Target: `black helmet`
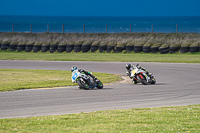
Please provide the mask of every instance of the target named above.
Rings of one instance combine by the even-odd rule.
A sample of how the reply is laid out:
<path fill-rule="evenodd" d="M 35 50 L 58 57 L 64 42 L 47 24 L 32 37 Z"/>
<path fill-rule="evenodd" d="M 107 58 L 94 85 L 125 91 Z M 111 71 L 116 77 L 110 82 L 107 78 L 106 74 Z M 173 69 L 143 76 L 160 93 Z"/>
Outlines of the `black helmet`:
<path fill-rule="evenodd" d="M 71 68 L 71 72 L 74 72 L 72 71 L 77 70 L 77 67 L 76 66 L 72 66 Z"/>
<path fill-rule="evenodd" d="M 129 70 L 131 70 L 129 69 L 133 66 L 132 65 L 131 63 L 127 63 L 126 65 L 126 69 Z"/>

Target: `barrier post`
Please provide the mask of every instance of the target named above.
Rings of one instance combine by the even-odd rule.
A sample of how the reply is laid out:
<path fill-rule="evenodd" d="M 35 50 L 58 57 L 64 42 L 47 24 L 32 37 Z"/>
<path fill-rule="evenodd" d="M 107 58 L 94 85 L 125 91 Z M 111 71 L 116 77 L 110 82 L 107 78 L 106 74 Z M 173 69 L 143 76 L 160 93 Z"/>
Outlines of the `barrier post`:
<path fill-rule="evenodd" d="M 49 24 L 47 24 L 47 33 L 49 33 Z"/>
<path fill-rule="evenodd" d="M 32 24 L 30 24 L 30 33 L 32 33 Z"/>
<path fill-rule="evenodd" d="M 83 24 L 83 33 L 85 33 L 85 24 Z"/>
<path fill-rule="evenodd" d="M 12 32 L 14 32 L 14 24 L 12 24 Z"/>
<path fill-rule="evenodd" d="M 107 32 L 107 23 L 106 25 L 106 34 Z"/>
<path fill-rule="evenodd" d="M 64 24 L 62 24 L 62 33 L 64 33 Z"/>

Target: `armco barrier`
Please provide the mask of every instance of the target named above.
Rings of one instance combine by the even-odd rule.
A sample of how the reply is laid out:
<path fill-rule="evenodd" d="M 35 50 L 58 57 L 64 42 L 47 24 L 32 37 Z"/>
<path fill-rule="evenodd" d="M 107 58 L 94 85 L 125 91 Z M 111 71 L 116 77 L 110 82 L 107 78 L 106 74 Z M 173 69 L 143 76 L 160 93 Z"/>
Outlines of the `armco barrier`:
<path fill-rule="evenodd" d="M 169 47 L 160 47 L 159 50 L 161 54 L 164 54 L 169 53 Z"/>
<path fill-rule="evenodd" d="M 135 46 L 126 46 L 126 49 L 125 47 L 126 52 L 132 52 L 134 47 Z"/>
<path fill-rule="evenodd" d="M 87 45 L 82 45 L 81 50 L 84 54 L 85 53 L 89 51 L 90 51 L 91 48 L 91 44 L 85 44 Z"/>
<path fill-rule="evenodd" d="M 58 53 L 62 53 L 62 52 L 66 51 L 66 45 L 58 45 L 57 53 L 58 51 Z"/>
<path fill-rule="evenodd" d="M 31 52 L 33 49 L 33 45 L 26 45 L 25 48 L 25 52 Z"/>
<path fill-rule="evenodd" d="M 180 50 L 181 53 L 186 53 L 190 51 L 190 47 L 181 47 Z"/>
<path fill-rule="evenodd" d="M 46 52 L 50 50 L 50 45 L 42 45 L 41 48 L 41 52 Z"/>
<path fill-rule="evenodd" d="M 94 52 L 98 50 L 99 48 L 99 46 L 97 45 L 92 45 L 91 48 L 91 52 Z"/>
<path fill-rule="evenodd" d="M 90 51 L 93 52 L 100 50 L 98 51 L 101 53 L 105 51 L 108 53 L 109 53 L 113 50 L 115 53 L 119 53 L 123 51 L 124 49 L 126 52 L 130 52 L 134 51 L 134 53 L 140 53 L 138 52 L 149 53 L 158 53 L 158 52 L 162 54 L 170 53 L 174 53 L 178 52 L 182 53 L 186 53 L 190 52 L 191 53 L 200 52 L 200 48 L 199 46 L 183 47 L 159 47 L 141 46 L 129 46 L 123 47 L 100 45 L 23 45 L 9 44 L 5 43 L 0 45 L 1 51 L 9 50 L 10 51 L 15 51 L 22 52 L 20 51 L 31 52 L 40 52 L 38 51 L 45 52 L 50 51 L 50 53 L 58 52 L 59 53 L 65 52 L 69 53 L 73 51 L 74 49 L 74 52 L 81 52 L 85 53 Z"/>
<path fill-rule="evenodd" d="M 134 51 L 135 53 L 139 53 L 143 51 L 142 46 L 134 46 Z"/>
<path fill-rule="evenodd" d="M 74 49 L 74 45 L 66 45 L 66 52 L 68 53 L 73 51 Z"/>
<path fill-rule="evenodd" d="M 82 45 L 74 45 L 74 52 L 81 52 L 81 49 Z"/>
<path fill-rule="evenodd" d="M 9 51 L 16 51 L 17 47 L 17 44 L 10 44 L 9 47 Z"/>
<path fill-rule="evenodd" d="M 18 52 L 25 51 L 25 45 L 17 45 L 17 50 Z"/>
<path fill-rule="evenodd" d="M 151 48 L 150 46 L 143 46 L 143 52 L 146 53 L 150 53 L 151 51 L 150 47 Z"/>
<path fill-rule="evenodd" d="M 150 50 L 151 48 L 151 53 L 158 53 L 159 51 L 159 47 L 151 47 Z"/>
<path fill-rule="evenodd" d="M 100 45 L 99 48 L 99 52 L 101 53 L 105 51 L 106 51 L 107 47 L 106 45 Z"/>
<path fill-rule="evenodd" d="M 180 47 L 169 47 L 169 53 L 175 53 L 179 51 L 180 49 Z"/>
<path fill-rule="evenodd" d="M 109 53 L 113 50 L 114 50 L 115 46 L 107 46 L 106 52 Z"/>
<path fill-rule="evenodd" d="M 191 46 L 190 49 L 190 53 L 200 52 L 199 51 L 199 46 Z"/>
<path fill-rule="evenodd" d="M 50 53 L 53 53 L 57 51 L 58 45 L 56 44 L 54 45 L 50 45 Z"/>
<path fill-rule="evenodd" d="M 33 52 L 37 53 L 38 52 L 41 50 L 41 45 L 33 45 Z"/>

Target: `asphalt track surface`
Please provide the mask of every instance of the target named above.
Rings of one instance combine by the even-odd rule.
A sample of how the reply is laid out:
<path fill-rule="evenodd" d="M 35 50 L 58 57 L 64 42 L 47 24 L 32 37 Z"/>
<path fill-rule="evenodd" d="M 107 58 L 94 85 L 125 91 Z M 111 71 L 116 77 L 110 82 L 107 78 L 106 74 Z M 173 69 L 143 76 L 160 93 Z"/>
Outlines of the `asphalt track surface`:
<path fill-rule="evenodd" d="M 57 115 L 73 113 L 87 112 L 103 110 L 124 109 L 153 107 L 176 106 L 200 104 L 200 64 L 158 63 L 138 63 L 154 74 L 157 82 L 155 85 L 144 85 L 140 84 L 134 85 L 129 82 L 127 83 L 117 83 L 104 85 L 104 89 L 84 90 L 80 90 L 77 86 L 49 89 L 33 89 L 5 92 L 0 92 L 0 118 L 7 118 L 28 117 L 50 115 Z M 21 69 L 36 69 L 59 70 L 70 70 L 71 66 L 75 65 L 80 68 L 94 72 L 100 72 L 125 75 L 125 64 L 128 62 L 86 62 L 76 61 L 78 62 L 66 61 L 14 61 L 0 60 L 0 68 Z"/>

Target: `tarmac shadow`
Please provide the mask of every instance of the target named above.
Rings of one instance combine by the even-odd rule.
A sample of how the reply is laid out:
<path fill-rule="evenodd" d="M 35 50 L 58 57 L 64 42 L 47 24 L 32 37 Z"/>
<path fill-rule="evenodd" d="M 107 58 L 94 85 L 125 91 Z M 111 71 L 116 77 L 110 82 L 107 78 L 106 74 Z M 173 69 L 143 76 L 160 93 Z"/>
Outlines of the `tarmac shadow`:
<path fill-rule="evenodd" d="M 152 85 L 150 86 L 155 85 L 168 85 L 165 83 L 157 83 L 153 84 L 145 85 L 147 86 Z M 141 83 L 137 83 L 139 84 L 133 84 L 136 85 L 144 85 Z"/>
<path fill-rule="evenodd" d="M 165 83 L 157 83 L 155 84 L 151 84 L 154 85 L 168 85 Z"/>

